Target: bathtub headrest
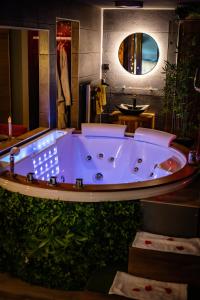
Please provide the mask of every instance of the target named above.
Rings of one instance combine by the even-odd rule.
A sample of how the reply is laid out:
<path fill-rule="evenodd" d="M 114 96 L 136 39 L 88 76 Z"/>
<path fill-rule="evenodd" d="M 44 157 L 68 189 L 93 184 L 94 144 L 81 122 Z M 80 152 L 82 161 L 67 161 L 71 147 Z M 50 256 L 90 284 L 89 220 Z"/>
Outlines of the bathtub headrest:
<path fill-rule="evenodd" d="M 176 137 L 176 135 L 169 133 L 153 129 L 139 127 L 139 128 L 136 129 L 134 136 L 134 140 L 138 141 L 142 141 L 158 145 L 162 146 L 169 147 L 171 143 Z"/>
<path fill-rule="evenodd" d="M 81 125 L 82 135 L 87 136 L 96 136 L 113 137 L 124 137 L 126 126 L 126 125 L 109 124 L 87 123 L 82 123 Z"/>

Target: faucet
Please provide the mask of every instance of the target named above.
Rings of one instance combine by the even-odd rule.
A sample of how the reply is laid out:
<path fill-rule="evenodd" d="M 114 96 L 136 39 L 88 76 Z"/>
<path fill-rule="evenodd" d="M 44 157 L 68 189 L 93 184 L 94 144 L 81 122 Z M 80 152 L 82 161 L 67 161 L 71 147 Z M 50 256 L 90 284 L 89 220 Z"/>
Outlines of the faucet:
<path fill-rule="evenodd" d="M 133 108 L 131 109 L 135 109 L 136 107 L 136 100 L 137 102 L 136 97 L 135 95 L 133 99 L 132 98 L 133 103 L 132 101 L 133 105 L 132 103 Z"/>
<path fill-rule="evenodd" d="M 11 148 L 10 153 L 10 174 L 13 178 L 14 176 L 14 172 L 15 160 L 15 156 L 19 154 L 20 152 L 20 148 L 16 147 L 12 147 L 14 148 Z"/>

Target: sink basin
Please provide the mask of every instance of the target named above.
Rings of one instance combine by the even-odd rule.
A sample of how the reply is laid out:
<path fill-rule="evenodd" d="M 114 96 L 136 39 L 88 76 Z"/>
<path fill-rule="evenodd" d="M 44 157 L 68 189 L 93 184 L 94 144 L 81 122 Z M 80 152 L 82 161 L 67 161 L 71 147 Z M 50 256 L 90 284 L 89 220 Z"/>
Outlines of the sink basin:
<path fill-rule="evenodd" d="M 124 114 L 131 115 L 138 115 L 142 113 L 148 109 L 149 107 L 149 105 L 137 105 L 133 106 L 135 105 L 125 104 L 123 103 L 119 105 L 115 105 L 120 111 L 121 112 Z"/>

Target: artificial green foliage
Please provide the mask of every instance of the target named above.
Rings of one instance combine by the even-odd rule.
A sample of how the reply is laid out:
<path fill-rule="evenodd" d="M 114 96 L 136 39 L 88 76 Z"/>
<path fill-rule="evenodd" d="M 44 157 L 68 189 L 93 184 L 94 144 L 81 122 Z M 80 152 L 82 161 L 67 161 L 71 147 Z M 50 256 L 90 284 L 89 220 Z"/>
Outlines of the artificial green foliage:
<path fill-rule="evenodd" d="M 171 122 L 171 128 L 168 130 L 181 136 L 186 136 L 190 130 L 189 125 L 190 125 L 189 120 L 189 113 L 192 103 L 192 99 L 188 97 L 190 90 L 190 86 L 189 81 L 193 80 L 190 70 L 189 61 L 184 62 L 177 65 L 172 63 L 172 64 L 167 61 L 163 69 L 166 76 L 166 80 L 164 88 L 164 96 L 163 111 L 166 117 L 170 114 Z"/>
<path fill-rule="evenodd" d="M 179 137 L 193 137 L 194 132 L 198 131 L 200 116 L 198 100 L 192 95 L 194 76 L 195 72 L 195 68 L 191 58 L 180 61 L 177 65 L 166 61 L 162 72 L 166 75 L 164 90 L 162 115 L 164 116 L 165 130 L 176 134 Z"/>
<path fill-rule="evenodd" d="M 9 272 L 14 275 L 27 281 L 49 287 L 69 290 L 73 289 L 77 290 L 83 288 L 91 274 L 95 271 L 109 265 L 127 264 L 128 256 L 128 247 L 133 239 L 136 231 L 139 228 L 141 220 L 139 203 L 134 201 L 93 203 L 76 203 L 41 199 L 10 192 L 0 188 L 0 271 Z"/>
<path fill-rule="evenodd" d="M 194 2 L 189 3 L 189 1 L 184 4 L 179 4 L 175 10 L 175 14 L 182 20 L 187 19 L 199 19 L 200 17 L 200 7 L 199 3 L 192 1 Z"/>

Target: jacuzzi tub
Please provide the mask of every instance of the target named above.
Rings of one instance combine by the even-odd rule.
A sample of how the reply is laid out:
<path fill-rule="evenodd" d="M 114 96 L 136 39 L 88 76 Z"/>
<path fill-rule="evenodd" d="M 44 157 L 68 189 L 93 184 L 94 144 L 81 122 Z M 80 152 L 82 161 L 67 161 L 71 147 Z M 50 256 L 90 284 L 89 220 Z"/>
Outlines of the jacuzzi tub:
<path fill-rule="evenodd" d="M 182 188 L 191 181 L 197 169 L 187 164 L 187 159 L 185 154 L 175 147 L 170 146 L 172 141 L 176 136 L 155 130 L 139 128 L 133 137 L 123 135 L 125 131 L 125 126 L 121 125 L 115 125 L 83 124 L 82 134 L 76 134 L 71 130 L 55 130 L 48 133 L 30 143 L 21 146 L 19 155 L 15 157 L 15 177 L 9 175 L 10 157 L 9 153 L 0 157 L 0 168 L 1 174 L 0 181 L 0 185 L 9 190 L 27 195 L 51 199 L 56 199 L 68 201 L 81 201 L 86 202 L 131 200 L 145 198 L 163 194 Z M 26 177 L 29 172 L 33 172 L 35 178 L 34 182 L 27 182 Z M 48 183 L 52 175 L 57 178 L 57 185 L 53 186 Z M 76 185 L 77 179 L 81 179 L 83 183 L 83 188 Z"/>

